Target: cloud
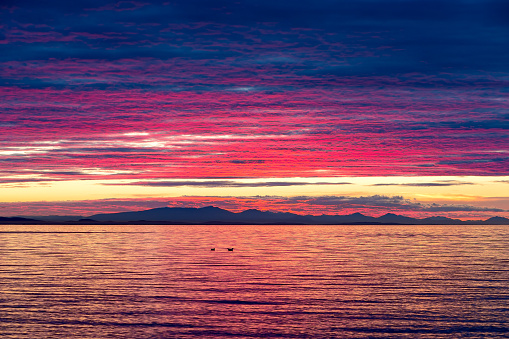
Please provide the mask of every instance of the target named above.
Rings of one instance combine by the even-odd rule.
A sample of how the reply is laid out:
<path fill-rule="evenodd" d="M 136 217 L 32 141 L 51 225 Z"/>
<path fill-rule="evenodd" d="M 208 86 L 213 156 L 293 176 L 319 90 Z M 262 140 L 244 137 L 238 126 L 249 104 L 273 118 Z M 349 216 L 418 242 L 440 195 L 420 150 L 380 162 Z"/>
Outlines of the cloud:
<path fill-rule="evenodd" d="M 509 210 L 497 208 L 479 207 L 467 205 L 448 205 L 430 204 L 425 207 L 422 211 L 437 212 L 506 212 Z"/>
<path fill-rule="evenodd" d="M 459 181 L 449 180 L 450 181 L 429 182 L 407 183 L 381 183 L 370 185 L 373 186 L 397 186 L 418 187 L 436 187 L 451 186 L 472 185 L 476 185 L 475 183 L 467 182 L 463 182 Z"/>
<path fill-rule="evenodd" d="M 0 183 L 1 185 L 8 184 L 28 183 L 34 183 L 47 181 L 49 181 L 45 179 L 29 178 L 0 178 Z"/>
<path fill-rule="evenodd" d="M 11 126 L 0 135 L 1 150 L 11 150 L 66 139 L 59 147 L 40 149 L 37 153 L 0 154 L 0 169 L 33 170 L 50 167 L 61 174 L 95 166 L 107 170 L 122 167 L 147 176 L 124 178 L 151 182 L 163 178 L 200 179 L 214 173 L 219 177 L 262 177 L 359 176 L 508 175 L 507 100 L 509 65 L 509 25 L 506 0 L 405 1 L 397 0 L 330 0 L 280 2 L 267 0 L 227 1 L 63 1 L 4 0 L 1 5 L 2 34 L 0 38 L 0 126 Z M 151 131 L 151 136 L 123 136 L 123 132 Z M 449 183 L 415 183 L 408 186 L 453 186 Z"/>
<path fill-rule="evenodd" d="M 154 181 L 123 183 L 107 183 L 102 185 L 110 185 L 114 186 L 121 185 L 146 186 L 151 187 L 181 187 L 183 186 L 209 188 L 228 187 L 271 187 L 294 186 L 319 185 L 347 185 L 352 183 L 344 182 L 335 183 L 331 182 L 320 182 L 316 183 L 310 182 L 240 182 L 224 180 L 219 181 Z"/>
<path fill-rule="evenodd" d="M 399 196 L 372 195 L 368 196 L 355 197 L 349 196 L 323 196 L 317 197 L 305 196 L 284 198 L 282 197 L 278 198 L 278 202 L 288 203 L 288 202 L 308 205 L 323 206 L 332 206 L 343 209 L 350 209 L 354 208 L 363 209 L 380 209 L 384 210 L 391 209 L 395 209 L 401 211 L 443 212 L 506 212 L 507 210 L 496 208 L 479 207 L 467 205 L 458 205 L 438 204 L 434 203 L 430 204 L 422 203 Z M 272 200 L 272 197 L 262 197 L 262 199 Z"/>
<path fill-rule="evenodd" d="M 508 162 L 509 162 L 509 159 L 505 157 L 489 157 L 491 158 L 477 159 L 453 160 L 451 160 L 439 161 L 438 164 L 445 165 L 449 165 L 468 164 L 487 163 Z"/>

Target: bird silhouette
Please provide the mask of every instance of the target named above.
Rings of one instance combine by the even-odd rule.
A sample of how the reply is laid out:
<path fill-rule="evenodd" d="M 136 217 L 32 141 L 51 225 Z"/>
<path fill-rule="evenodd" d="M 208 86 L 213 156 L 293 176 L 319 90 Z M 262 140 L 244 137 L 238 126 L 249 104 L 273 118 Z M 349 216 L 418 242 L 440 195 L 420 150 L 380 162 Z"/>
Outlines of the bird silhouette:
<path fill-rule="evenodd" d="M 228 251 L 233 251 L 233 248 L 227 248 Z"/>

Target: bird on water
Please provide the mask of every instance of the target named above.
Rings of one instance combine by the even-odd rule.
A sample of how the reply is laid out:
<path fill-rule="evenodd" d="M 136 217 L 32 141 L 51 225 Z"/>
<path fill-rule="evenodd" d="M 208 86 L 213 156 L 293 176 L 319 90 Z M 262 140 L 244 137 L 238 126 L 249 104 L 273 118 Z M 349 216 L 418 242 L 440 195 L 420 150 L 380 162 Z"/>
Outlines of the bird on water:
<path fill-rule="evenodd" d="M 211 248 L 211 251 L 215 251 L 215 248 Z"/>
<path fill-rule="evenodd" d="M 228 251 L 233 251 L 233 248 L 227 248 Z"/>

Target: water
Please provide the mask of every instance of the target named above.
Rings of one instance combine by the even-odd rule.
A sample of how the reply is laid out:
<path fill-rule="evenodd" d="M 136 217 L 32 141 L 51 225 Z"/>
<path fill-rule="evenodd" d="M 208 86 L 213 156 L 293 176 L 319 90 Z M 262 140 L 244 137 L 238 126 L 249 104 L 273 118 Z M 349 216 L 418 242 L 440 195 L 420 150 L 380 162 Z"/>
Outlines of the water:
<path fill-rule="evenodd" d="M 1 226 L 0 230 L 0 333 L 2 338 L 368 338 L 387 337 L 394 338 L 509 337 L 509 226 L 213 226 Z M 226 247 L 235 247 L 232 253 Z"/>

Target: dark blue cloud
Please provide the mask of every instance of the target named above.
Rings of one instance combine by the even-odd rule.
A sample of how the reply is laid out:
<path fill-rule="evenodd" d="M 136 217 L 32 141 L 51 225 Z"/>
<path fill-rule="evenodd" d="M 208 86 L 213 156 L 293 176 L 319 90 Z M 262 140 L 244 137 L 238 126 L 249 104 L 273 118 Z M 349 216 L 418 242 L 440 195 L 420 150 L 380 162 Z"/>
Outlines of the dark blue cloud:
<path fill-rule="evenodd" d="M 390 208 L 409 211 L 442 212 L 504 212 L 507 210 L 496 208 L 479 207 L 468 205 L 459 205 L 437 204 L 435 203 L 427 204 L 408 199 L 401 196 L 394 196 L 374 195 L 372 196 L 363 196 L 359 197 L 345 196 L 325 196 L 313 197 L 303 196 L 286 198 L 280 196 L 281 202 L 290 202 L 307 204 L 312 205 L 335 206 L 343 208 L 352 208 L 363 206 L 369 208 L 378 208 L 383 209 Z M 265 199 L 272 199 L 275 197 L 268 197 Z"/>
<path fill-rule="evenodd" d="M 469 182 L 447 181 L 443 181 L 439 182 L 435 182 L 415 183 L 405 183 L 401 184 L 395 183 L 382 183 L 370 185 L 373 186 L 397 186 L 418 187 L 436 187 L 451 186 L 472 185 L 476 185 L 473 183 Z"/>
<path fill-rule="evenodd" d="M 285 2 L 252 0 L 239 2 L 225 1 L 183 1 L 139 3 L 132 1 L 105 2 L 101 1 L 66 2 L 60 1 L 4 1 L 1 18 L 6 36 L 12 38 L 33 34 L 33 40 L 18 40 L 0 47 L 1 60 L 27 60 L 57 58 L 100 59 L 108 60 L 147 57 L 159 59 L 184 58 L 213 59 L 271 53 L 278 44 L 291 56 L 299 53 L 308 61 L 299 65 L 300 73 L 321 77 L 339 78 L 345 76 L 393 76 L 411 73 L 433 74 L 503 72 L 509 72 L 509 31 L 508 6 L 506 1 L 426 0 L 403 1 L 399 0 L 374 1 L 370 0 L 346 1 L 299 1 Z M 36 41 L 39 33 L 53 35 L 54 39 Z M 70 42 L 64 37 L 74 37 Z"/>

